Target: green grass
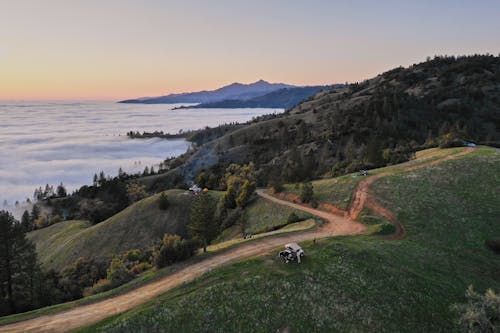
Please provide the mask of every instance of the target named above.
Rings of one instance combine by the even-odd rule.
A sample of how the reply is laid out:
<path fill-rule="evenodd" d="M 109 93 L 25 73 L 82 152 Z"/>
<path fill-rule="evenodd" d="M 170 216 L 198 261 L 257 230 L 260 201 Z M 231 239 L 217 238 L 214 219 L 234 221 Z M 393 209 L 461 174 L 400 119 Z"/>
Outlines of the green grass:
<path fill-rule="evenodd" d="M 286 206 L 275 203 L 260 197 L 257 197 L 246 209 L 245 213 L 246 223 L 246 233 L 256 234 L 268 232 L 273 230 L 278 227 L 283 226 L 287 223 L 287 219 L 291 213 L 295 213 L 299 218 L 305 220 L 313 217 L 311 214 Z M 242 230 L 240 225 L 233 225 L 222 232 L 220 236 L 216 239 L 216 243 L 238 238 L 242 238 Z"/>
<path fill-rule="evenodd" d="M 338 208 L 346 210 L 351 202 L 352 195 L 357 185 L 364 178 L 360 177 L 352 178 L 351 175 L 341 176 L 341 177 L 318 180 L 312 182 L 315 198 L 318 202 L 330 203 L 338 207 Z M 300 196 L 300 187 L 295 184 L 288 184 L 284 186 L 284 192 L 292 193 Z"/>
<path fill-rule="evenodd" d="M 301 265 L 286 265 L 277 261 L 275 253 L 263 258 L 243 261 L 233 265 L 214 270 L 200 278 L 129 312 L 111 318 L 82 331 L 87 332 L 275 332 L 279 329 L 289 328 L 293 332 L 456 332 L 455 323 L 457 315 L 449 308 L 452 304 L 464 302 L 466 286 L 472 284 L 481 292 L 488 288 L 500 291 L 500 257 L 485 247 L 484 240 L 500 236 L 498 196 L 500 198 L 500 152 L 487 148 L 481 148 L 475 153 L 431 167 L 380 179 L 372 188 L 383 204 L 394 211 L 407 228 L 409 237 L 399 241 L 390 241 L 366 236 L 342 237 L 318 241 L 316 245 L 305 243 L 306 258 Z"/>
<path fill-rule="evenodd" d="M 312 181 L 315 198 L 318 202 L 329 203 L 343 210 L 347 210 L 351 202 L 353 194 L 358 184 L 365 178 L 354 173 L 349 175 L 333 178 L 328 178 Z M 458 148 L 442 149 L 436 148 L 424 150 L 416 153 L 416 158 L 408 162 L 396 165 L 370 170 L 369 171 L 370 174 L 378 174 L 384 172 L 401 172 L 407 167 L 431 161 L 461 152 L 465 148 L 457 147 Z M 283 193 L 292 193 L 300 196 L 300 184 L 285 184 Z"/>
<path fill-rule="evenodd" d="M 166 211 L 159 210 L 158 203 L 159 194 L 144 199 L 130 206 L 107 220 L 93 226 L 85 222 L 77 221 L 68 221 L 56 224 L 49 227 L 29 233 L 27 237 L 35 243 L 40 260 L 44 268 L 60 269 L 80 257 L 85 256 L 107 261 L 113 254 L 118 254 L 130 249 L 147 247 L 160 240 L 164 233 L 178 234 L 186 236 L 186 228 L 190 214 L 185 214 L 189 209 L 192 196 L 180 190 L 168 190 L 170 206 Z M 218 197 L 221 193 L 213 191 L 213 195 Z"/>

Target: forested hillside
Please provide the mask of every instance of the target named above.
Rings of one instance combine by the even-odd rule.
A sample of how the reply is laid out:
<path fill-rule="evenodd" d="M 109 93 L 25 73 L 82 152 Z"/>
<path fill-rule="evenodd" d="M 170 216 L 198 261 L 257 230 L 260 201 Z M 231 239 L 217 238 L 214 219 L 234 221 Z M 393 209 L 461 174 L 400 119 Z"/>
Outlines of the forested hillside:
<path fill-rule="evenodd" d="M 161 189 L 176 179 L 190 180 L 195 178 L 201 170 L 218 175 L 229 162 L 244 163 L 251 161 L 257 164 L 259 185 L 267 185 L 271 180 L 296 181 L 314 178 L 327 174 L 337 174 L 399 162 L 409 159 L 414 151 L 428 147 L 461 145 L 466 141 L 499 146 L 500 140 L 500 58 L 488 54 L 463 57 L 440 57 L 406 68 L 396 68 L 364 82 L 353 84 L 347 89 L 333 89 L 322 92 L 280 115 L 265 116 L 233 131 L 225 130 L 226 134 L 205 143 L 194 152 L 181 156 L 178 160 L 181 167 L 164 175 L 150 177 L 147 182 L 152 188 Z"/>

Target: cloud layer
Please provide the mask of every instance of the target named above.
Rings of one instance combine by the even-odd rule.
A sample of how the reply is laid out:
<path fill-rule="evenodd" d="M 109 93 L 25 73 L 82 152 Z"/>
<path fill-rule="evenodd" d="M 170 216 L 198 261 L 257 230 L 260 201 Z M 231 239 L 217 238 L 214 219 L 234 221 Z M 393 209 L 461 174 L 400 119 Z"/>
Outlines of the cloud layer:
<path fill-rule="evenodd" d="M 5 199 L 12 205 L 17 200 L 21 201 L 32 197 L 34 188 L 48 184 L 58 185 L 62 181 L 70 192 L 82 185 L 91 183 L 93 174 L 102 170 L 107 174 L 116 175 L 119 167 L 128 172 L 142 171 L 145 166 L 156 165 L 167 157 L 179 155 L 189 147 L 189 143 L 183 140 L 162 140 L 158 139 L 138 140 L 128 139 L 125 134 L 129 131 L 148 131 L 161 130 L 172 133 L 184 130 L 216 125 L 227 122 L 248 120 L 255 116 L 278 111 L 267 109 L 219 109 L 173 110 L 171 105 L 133 105 L 104 102 L 66 103 L 52 103 L 48 102 L 30 103 L 0 102 L 0 150 L 2 154 L 0 158 L 0 206 Z"/>

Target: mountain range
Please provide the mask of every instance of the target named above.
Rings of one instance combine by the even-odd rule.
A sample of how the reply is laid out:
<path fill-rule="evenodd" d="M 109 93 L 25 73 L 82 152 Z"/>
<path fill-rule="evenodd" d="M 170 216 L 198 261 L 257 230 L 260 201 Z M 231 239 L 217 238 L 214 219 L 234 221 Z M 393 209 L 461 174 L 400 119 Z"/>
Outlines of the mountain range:
<path fill-rule="evenodd" d="M 272 83 L 262 80 L 250 84 L 234 83 L 215 90 L 174 94 L 163 96 L 132 99 L 121 101 L 119 103 L 166 104 L 188 103 L 191 105 L 181 105 L 178 109 L 189 108 L 290 108 L 322 91 L 326 89 L 346 87 L 345 85 L 339 84 L 324 86 L 297 86 L 280 83 Z"/>
<path fill-rule="evenodd" d="M 160 104 L 189 103 L 210 103 L 225 100 L 245 100 L 264 95 L 273 91 L 285 88 L 292 88 L 296 86 L 280 83 L 270 83 L 264 80 L 260 80 L 250 84 L 234 83 L 214 90 L 173 94 L 156 97 L 148 97 L 135 99 L 131 99 L 120 101 L 120 103 Z"/>

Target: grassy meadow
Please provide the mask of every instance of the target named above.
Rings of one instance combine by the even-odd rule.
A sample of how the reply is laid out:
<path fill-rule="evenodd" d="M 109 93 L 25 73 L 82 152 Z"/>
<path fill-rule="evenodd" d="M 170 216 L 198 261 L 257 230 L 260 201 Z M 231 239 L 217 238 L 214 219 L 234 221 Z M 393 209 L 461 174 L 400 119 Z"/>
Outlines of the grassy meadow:
<path fill-rule="evenodd" d="M 210 332 L 273 332 L 288 329 L 292 332 L 447 332 L 459 330 L 455 325 L 458 314 L 451 309 L 453 304 L 464 302 L 465 289 L 472 284 L 481 293 L 488 287 L 500 291 L 500 258 L 484 245 L 485 239 L 500 237 L 498 196 L 500 196 L 500 152 L 489 148 L 480 148 L 476 152 L 454 160 L 408 173 L 394 175 L 379 180 L 372 188 L 382 203 L 395 212 L 408 229 L 408 237 L 397 242 L 367 236 L 341 237 L 303 244 L 307 255 L 302 265 L 285 265 L 278 261 L 274 252 L 263 258 L 247 260 L 216 270 L 153 301 L 132 311 L 114 317 L 82 331 L 88 332 L 172 332 L 187 331 Z"/>

